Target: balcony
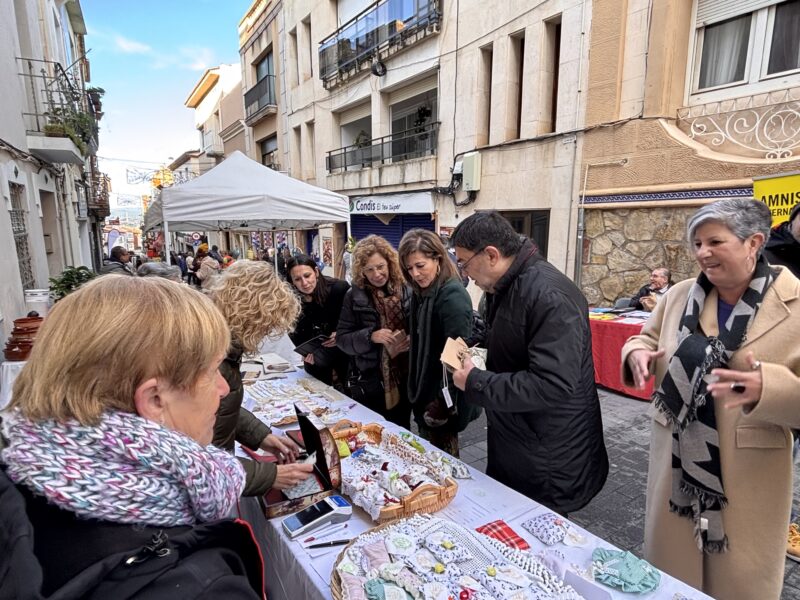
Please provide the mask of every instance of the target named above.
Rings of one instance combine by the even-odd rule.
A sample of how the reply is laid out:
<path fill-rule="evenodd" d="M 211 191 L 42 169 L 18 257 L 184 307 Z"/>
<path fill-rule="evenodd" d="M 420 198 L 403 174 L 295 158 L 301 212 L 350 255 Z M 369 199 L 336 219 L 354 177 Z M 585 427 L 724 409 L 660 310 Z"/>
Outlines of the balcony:
<path fill-rule="evenodd" d="M 395 163 L 436 154 L 439 121 L 401 132 L 373 139 L 363 144 L 348 146 L 328 152 L 326 159 L 326 169 L 330 173 L 371 167 L 376 164 Z"/>
<path fill-rule="evenodd" d="M 750 158 L 773 159 L 787 159 L 796 158 L 800 152 L 800 88 L 795 87 L 683 108 L 678 111 L 677 127 L 691 139 L 700 143 L 717 152 Z"/>
<path fill-rule="evenodd" d="M 441 18 L 441 0 L 379 0 L 340 28 L 320 44 L 319 57 L 320 76 L 326 89 L 331 89 L 370 67 L 374 59 L 383 60 L 427 37 L 438 32 Z"/>
<path fill-rule="evenodd" d="M 83 164 L 85 156 L 93 155 L 97 149 L 97 120 L 90 108 L 83 89 L 83 83 L 79 71 L 65 71 L 60 63 L 35 59 L 19 58 L 21 68 L 20 75 L 24 78 L 26 94 L 29 98 L 28 109 L 23 114 L 27 135 L 27 144 L 31 153 L 49 163 Z"/>
<path fill-rule="evenodd" d="M 257 122 L 266 115 L 277 113 L 277 108 L 275 86 L 275 75 L 267 75 L 260 80 L 250 89 L 244 94 L 245 112 L 245 123 L 250 126 Z"/>
<path fill-rule="evenodd" d="M 90 200 L 88 206 L 89 210 L 95 213 L 98 218 L 104 218 L 110 214 L 109 196 L 110 192 L 110 178 L 106 174 L 99 172 L 95 172 L 91 181 L 91 191 Z"/>

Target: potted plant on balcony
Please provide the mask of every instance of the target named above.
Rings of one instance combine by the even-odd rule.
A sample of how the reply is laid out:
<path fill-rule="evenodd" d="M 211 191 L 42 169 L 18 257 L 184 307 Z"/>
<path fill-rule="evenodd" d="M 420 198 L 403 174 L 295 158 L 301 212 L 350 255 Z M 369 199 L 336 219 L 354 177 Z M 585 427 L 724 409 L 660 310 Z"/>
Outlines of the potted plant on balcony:
<path fill-rule="evenodd" d="M 357 148 L 356 152 L 357 162 L 361 161 L 361 166 L 364 167 L 369 166 L 371 159 L 371 151 L 364 151 L 363 148 L 367 148 L 371 146 L 371 140 L 369 134 L 362 128 L 353 140 L 353 145 Z"/>

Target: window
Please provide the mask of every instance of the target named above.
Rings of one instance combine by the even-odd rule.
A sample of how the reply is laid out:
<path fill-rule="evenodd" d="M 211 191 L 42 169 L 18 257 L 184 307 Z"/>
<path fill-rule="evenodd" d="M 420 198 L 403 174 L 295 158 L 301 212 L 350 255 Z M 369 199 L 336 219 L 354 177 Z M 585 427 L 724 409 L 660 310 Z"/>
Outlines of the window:
<path fill-rule="evenodd" d="M 299 85 L 300 77 L 300 60 L 298 50 L 299 52 L 297 37 L 297 29 L 295 28 L 289 32 L 289 49 L 290 63 L 294 68 L 292 69 L 291 78 L 294 86 Z"/>
<path fill-rule="evenodd" d="M 478 80 L 478 103 L 476 141 L 476 146 L 482 146 L 489 143 L 491 127 L 492 81 L 493 57 L 493 45 L 491 44 L 479 49 L 480 56 Z"/>
<path fill-rule="evenodd" d="M 561 14 L 550 19 L 544 23 L 544 40 L 542 58 L 542 80 L 543 84 L 541 89 L 539 135 L 556 131 L 558 87 L 559 81 L 561 30 Z"/>
<path fill-rule="evenodd" d="M 509 39 L 510 46 L 508 76 L 508 92 L 505 141 L 521 138 L 522 110 L 524 71 L 525 31 L 512 35 Z"/>
<path fill-rule="evenodd" d="M 800 0 L 792 0 L 763 7 L 765 2 L 757 0 L 742 0 L 722 2 L 715 0 L 697 0 L 696 36 L 694 42 L 694 63 L 691 90 L 696 102 L 709 102 L 788 87 L 800 80 Z M 745 92 L 740 86 L 749 86 Z"/>
<path fill-rule="evenodd" d="M 278 146 L 277 141 L 277 135 L 273 135 L 264 139 L 259 142 L 261 159 L 261 163 L 266 166 L 278 170 L 279 166 L 277 163 Z"/>
<path fill-rule="evenodd" d="M 549 235 L 549 210 L 535 210 L 533 211 L 507 212 L 505 211 L 500 212 L 510 223 L 516 232 L 529 238 L 538 246 L 539 250 L 543 257 L 547 258 Z"/>
<path fill-rule="evenodd" d="M 24 198 L 24 186 L 9 182 L 11 202 L 11 208 L 10 212 L 12 231 L 16 250 L 18 266 L 23 289 L 32 289 L 36 287 L 32 268 L 32 262 L 29 247 L 25 205 Z"/>
<path fill-rule="evenodd" d="M 769 63 L 767 73 L 771 74 L 800 69 L 800 1 L 796 0 L 776 6 L 774 13 L 774 20 L 770 48 Z"/>
<path fill-rule="evenodd" d="M 307 78 L 313 77 L 313 43 L 311 35 L 311 25 L 310 16 L 302 21 L 303 33 L 306 43 L 307 62 L 304 77 Z"/>
<path fill-rule="evenodd" d="M 273 54 L 271 50 L 266 56 L 255 65 L 256 73 L 256 82 L 260 81 L 269 76 L 274 76 L 274 71 Z"/>

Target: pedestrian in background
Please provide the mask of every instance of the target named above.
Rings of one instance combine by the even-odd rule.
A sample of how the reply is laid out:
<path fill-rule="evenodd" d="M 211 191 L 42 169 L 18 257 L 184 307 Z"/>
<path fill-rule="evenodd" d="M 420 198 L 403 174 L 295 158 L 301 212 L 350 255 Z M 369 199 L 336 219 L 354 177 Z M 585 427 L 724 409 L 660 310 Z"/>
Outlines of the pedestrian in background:
<path fill-rule="evenodd" d="M 410 343 L 408 393 L 414 416 L 421 435 L 439 448 L 457 457 L 459 453 L 458 433 L 480 414 L 464 404 L 461 392 L 453 384 L 452 378 L 445 375 L 440 357 L 448 338 L 468 338 L 472 331 L 472 306 L 470 298 L 464 288 L 454 264 L 447 256 L 447 252 L 438 236 L 432 232 L 415 228 L 403 236 L 398 251 L 402 272 L 413 291 L 409 312 L 409 327 Z"/>
<path fill-rule="evenodd" d="M 652 417 L 645 528 L 645 557 L 655 566 L 716 598 L 778 600 L 782 591 L 786 541 L 792 497 L 792 459 L 790 427 L 800 428 L 800 282 L 786 267 L 770 266 L 761 252 L 770 232 L 771 212 L 765 204 L 751 199 L 727 199 L 704 206 L 689 219 L 686 233 L 701 272 L 697 279 L 679 282 L 658 305 L 640 334 L 629 339 L 622 350 L 623 380 L 642 389 L 650 377 L 656 377 Z"/>

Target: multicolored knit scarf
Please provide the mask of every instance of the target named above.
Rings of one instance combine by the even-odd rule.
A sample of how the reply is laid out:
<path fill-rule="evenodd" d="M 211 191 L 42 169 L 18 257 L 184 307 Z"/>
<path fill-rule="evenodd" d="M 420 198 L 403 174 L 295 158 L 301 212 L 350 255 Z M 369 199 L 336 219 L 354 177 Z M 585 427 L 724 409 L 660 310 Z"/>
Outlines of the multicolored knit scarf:
<path fill-rule="evenodd" d="M 131 413 L 106 412 L 97 426 L 84 426 L 74 420 L 61 423 L 52 420 L 33 422 L 14 411 L 3 415 L 3 433 L 9 445 L 2 451 L 2 460 L 7 466 L 7 474 L 13 481 L 46 498 L 52 503 L 79 516 L 113 522 L 159 526 L 189 525 L 224 518 L 231 513 L 244 486 L 245 476 L 239 461 L 225 451 L 209 446 L 204 448 L 189 437 Z"/>
<path fill-rule="evenodd" d="M 406 315 L 404 314 L 402 301 L 403 291 L 402 285 L 398 285 L 391 293 L 370 287 L 374 305 L 379 315 L 381 328 L 393 331 L 406 330 Z M 384 386 L 386 408 L 390 410 L 394 408 L 399 404 L 401 397 L 399 386 L 399 381 L 405 381 L 408 374 L 408 353 L 403 353 L 392 358 L 389 352 L 384 349 L 381 353 L 381 369 Z M 386 291 L 392 288 L 386 285 Z"/>

